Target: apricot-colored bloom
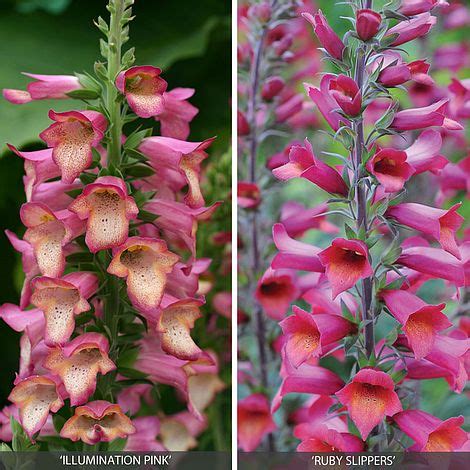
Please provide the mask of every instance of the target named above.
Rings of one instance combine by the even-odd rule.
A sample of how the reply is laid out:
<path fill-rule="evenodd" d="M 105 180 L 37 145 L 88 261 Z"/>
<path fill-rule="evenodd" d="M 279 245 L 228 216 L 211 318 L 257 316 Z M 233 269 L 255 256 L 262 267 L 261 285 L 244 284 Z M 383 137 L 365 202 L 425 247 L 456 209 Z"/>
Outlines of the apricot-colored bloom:
<path fill-rule="evenodd" d="M 160 423 L 160 434 L 163 445 L 167 450 L 176 452 L 179 451 L 185 452 L 197 446 L 197 442 L 196 437 L 206 429 L 208 424 L 207 419 L 199 420 L 187 411 L 181 411 L 181 412 L 161 418 Z"/>
<path fill-rule="evenodd" d="M 32 438 L 34 434 L 40 431 L 46 422 L 50 412 L 57 412 L 64 404 L 62 397 L 59 391 L 59 384 L 58 380 L 51 376 L 41 376 L 35 375 L 17 381 L 8 398 L 12 402 L 19 408 L 19 412 L 20 422 L 28 436 Z"/>
<path fill-rule="evenodd" d="M 238 402 L 237 410 L 238 418 L 238 444 L 241 449 L 246 452 L 254 451 L 259 445 L 264 437 L 275 430 L 276 426 L 272 417 L 269 407 L 269 403 L 267 397 L 259 393 L 248 396 Z"/>
<path fill-rule="evenodd" d="M 117 247 L 126 241 L 128 234 L 129 221 L 137 217 L 138 209 L 133 198 L 128 196 L 126 184 L 122 179 L 111 176 L 98 177 L 95 182 L 87 185 L 81 194 L 69 205 L 69 210 L 75 212 L 81 220 L 87 220 L 86 236 L 85 241 L 91 252 L 95 253 L 101 250 Z"/>
<path fill-rule="evenodd" d="M 346 432 L 339 432 L 335 429 L 331 429 L 324 425 L 317 425 L 314 430 L 313 435 L 306 440 L 301 442 L 297 447 L 297 451 L 302 452 L 320 453 L 325 452 L 329 453 L 338 452 L 362 452 L 364 449 L 364 443 L 358 437 Z"/>
<path fill-rule="evenodd" d="M 70 111 L 61 113 L 57 113 L 51 110 L 48 117 L 56 122 L 50 126 L 40 134 L 40 137 L 48 146 L 53 148 L 52 157 L 61 172 L 63 183 L 71 183 L 86 169 L 91 165 L 93 157 L 92 152 L 92 148 L 97 147 L 103 137 L 107 127 L 107 122 L 105 118 L 102 114 L 95 111 Z"/>
<path fill-rule="evenodd" d="M 348 321 L 338 315 L 332 314 L 316 314 L 310 313 L 294 305 L 293 308 L 293 314 L 281 321 L 280 325 L 286 338 L 285 349 L 287 358 L 294 367 L 297 368 L 306 361 L 313 357 L 320 357 L 325 352 L 325 348 L 343 338 L 353 331 L 353 325 Z"/>
<path fill-rule="evenodd" d="M 167 281 L 167 276 L 172 270 L 178 260 L 178 256 L 168 250 L 166 243 L 162 240 L 143 237 L 130 237 L 121 245 L 113 250 L 113 258 L 107 269 L 109 273 L 126 279 L 128 295 L 134 306 L 144 312 L 155 311 L 160 305 Z"/>
<path fill-rule="evenodd" d="M 98 400 L 76 408 L 74 415 L 66 421 L 60 433 L 61 437 L 67 438 L 75 442 L 80 440 L 89 445 L 93 445 L 99 442 L 110 442 L 117 438 L 125 438 L 129 435 L 135 433 L 135 428 L 129 418 L 124 414 L 119 405 L 110 403 L 106 401 Z"/>
<path fill-rule="evenodd" d="M 368 257 L 368 249 L 364 242 L 360 240 L 337 238 L 333 241 L 331 246 L 317 255 L 325 268 L 326 275 L 331 285 L 333 298 L 336 298 L 340 293 L 345 291 L 354 286 L 360 279 L 364 279 L 371 276 L 373 272 Z"/>
<path fill-rule="evenodd" d="M 75 326 L 74 316 L 89 310 L 90 306 L 86 300 L 95 293 L 98 287 L 98 278 L 94 274 L 83 272 L 73 272 L 61 278 L 39 277 L 35 278 L 32 282 L 33 292 L 31 299 L 31 303 L 43 311 L 46 323 L 44 336 L 45 342 L 48 346 L 57 345 L 63 345 L 68 341 L 74 330 Z"/>
<path fill-rule="evenodd" d="M 167 82 L 160 77 L 161 69 L 158 67 L 148 66 L 134 66 L 119 74 L 116 80 L 116 86 L 126 97 L 128 103 L 131 108 L 139 117 L 146 118 L 160 115 L 165 110 L 165 101 L 163 95 L 167 88 Z"/>
<path fill-rule="evenodd" d="M 71 341 L 63 347 L 57 347 L 50 350 L 45 362 L 45 367 L 60 377 L 70 397 L 70 402 L 72 406 L 79 405 L 85 403 L 94 392 L 96 388 L 97 374 L 100 373 L 104 375 L 116 368 L 115 364 L 108 358 L 109 345 L 108 341 L 103 335 L 96 333 L 84 333 Z"/>
<path fill-rule="evenodd" d="M 441 311 L 445 308 L 445 304 L 433 305 L 428 305 L 418 297 L 404 290 L 384 290 L 380 294 L 391 313 L 403 326 L 403 330 L 407 338 L 414 353 L 416 359 L 421 359 L 427 355 L 432 349 L 437 333 L 452 326 L 446 315 Z"/>
<path fill-rule="evenodd" d="M 392 416 L 403 410 L 398 396 L 394 390 L 394 383 L 390 376 L 384 372 L 371 369 L 362 369 L 353 377 L 352 381 L 335 394 L 341 403 L 347 407 L 350 416 L 358 429 L 364 441 L 372 430 L 372 429 L 382 421 L 385 416 Z"/>
<path fill-rule="evenodd" d="M 464 423 L 464 416 L 453 417 L 443 421 L 426 412 L 419 410 L 405 410 L 394 416 L 393 419 L 401 430 L 416 442 L 409 450 L 417 452 L 452 452 L 459 451 L 468 439 L 467 433 L 461 427 Z"/>

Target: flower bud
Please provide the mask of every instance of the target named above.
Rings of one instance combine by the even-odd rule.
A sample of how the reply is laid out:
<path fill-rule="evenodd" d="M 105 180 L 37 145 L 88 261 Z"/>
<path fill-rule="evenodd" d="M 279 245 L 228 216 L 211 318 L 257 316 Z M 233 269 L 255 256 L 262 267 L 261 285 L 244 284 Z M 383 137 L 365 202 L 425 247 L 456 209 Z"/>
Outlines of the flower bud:
<path fill-rule="evenodd" d="M 356 30 L 358 35 L 363 41 L 367 41 L 374 37 L 377 33 L 379 29 L 381 24 L 382 18 L 380 14 L 370 9 L 362 9 L 357 11 L 356 18 Z"/>

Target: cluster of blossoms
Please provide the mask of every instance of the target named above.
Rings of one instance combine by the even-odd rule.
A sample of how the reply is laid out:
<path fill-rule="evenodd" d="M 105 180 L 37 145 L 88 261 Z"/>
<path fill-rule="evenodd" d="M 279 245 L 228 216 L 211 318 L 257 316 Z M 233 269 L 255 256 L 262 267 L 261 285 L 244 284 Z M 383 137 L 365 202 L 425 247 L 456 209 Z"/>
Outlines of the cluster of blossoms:
<path fill-rule="evenodd" d="M 7 236 L 21 256 L 25 278 L 19 305 L 5 304 L 0 307 L 0 317 L 15 330 L 22 333 L 19 369 L 9 399 L 13 403 L 0 413 L 1 440 L 11 441 L 17 419 L 28 438 L 44 445 L 53 441 L 54 448 L 77 449 L 72 442 L 96 445 L 127 437 L 111 448 L 131 450 L 187 450 L 197 445 L 196 437 L 208 426 L 205 411 L 219 391 L 226 387 L 218 375 L 218 358 L 213 350 L 200 348 L 190 336 L 212 284 L 199 278 L 208 275 L 211 258 L 196 258 L 196 235 L 199 222 L 210 219 L 220 202 L 206 208 L 200 185 L 201 167 L 213 138 L 200 142 L 188 142 L 189 124 L 199 111 L 187 101 L 195 91 L 190 88 L 169 89 L 158 67 L 134 65 L 133 48 L 122 54 L 121 47 L 127 40 L 133 0 L 111 0 L 108 6 L 111 16 L 109 25 L 100 17 L 96 25 L 108 40 L 101 42 L 101 51 L 107 63 L 95 63 L 95 75 L 81 74 L 74 76 L 32 75 L 27 91 L 4 89 L 4 98 L 19 105 L 33 100 L 74 98 L 83 101 L 85 109 L 48 113 L 53 123 L 39 135 L 48 148 L 28 152 L 9 146 L 24 161 L 26 202 L 21 207 L 20 218 L 26 229 L 22 238 L 7 230 Z M 165 415 L 157 390 L 163 386 L 174 389 L 175 402 L 187 403 L 187 410 Z M 161 136 L 152 136 L 152 128 L 141 130 L 135 125 L 138 118 L 159 121 Z M 135 129 L 124 136 L 124 125 Z"/>
<path fill-rule="evenodd" d="M 271 345 L 281 358 L 280 374 L 282 381 L 274 398 L 267 389 L 241 400 L 239 407 L 239 446 L 245 450 L 257 449 L 265 436 L 277 428 L 273 417 L 287 394 L 297 394 L 287 418 L 301 452 L 350 452 L 368 450 L 463 451 L 470 446 L 462 415 L 442 420 L 420 409 L 420 385 L 423 380 L 443 378 L 452 392 L 462 393 L 467 385 L 470 343 L 467 310 L 470 265 L 468 231 L 464 231 L 459 199 L 469 191 L 468 157 L 455 164 L 440 152 L 445 147 L 468 148 L 463 131 L 470 101 L 468 81 L 453 77 L 449 88 L 438 87 L 429 72 L 431 65 L 424 59 L 409 61 L 403 48 L 417 40 L 422 41 L 437 22 L 437 11 L 444 17 L 444 27 L 451 28 L 468 24 L 469 13 L 464 6 L 440 1 L 412 1 L 391 2 L 378 11 L 371 0 L 350 0 L 352 29 L 340 38 L 321 11 L 303 11 L 302 18 L 311 25 L 333 72 L 321 75 L 319 86 L 304 82 L 305 91 L 329 126 L 328 132 L 335 143 L 335 153 L 328 152 L 320 159 L 309 140 L 294 142 L 267 164 L 275 178 L 282 181 L 308 181 L 330 195 L 321 206 L 306 209 L 298 201 L 289 201 L 282 206 L 280 222 L 273 226 L 272 236 L 277 251 L 258 283 L 257 299 L 265 314 L 278 320 L 282 332 Z M 322 231 L 323 249 L 300 238 L 314 229 Z M 404 110 L 398 98 L 407 93 L 413 106 Z M 452 70 L 454 74 L 463 67 L 466 54 Z M 309 394 L 309 399 L 299 401 L 299 394 Z M 284 441 L 294 444 L 289 434 Z"/>

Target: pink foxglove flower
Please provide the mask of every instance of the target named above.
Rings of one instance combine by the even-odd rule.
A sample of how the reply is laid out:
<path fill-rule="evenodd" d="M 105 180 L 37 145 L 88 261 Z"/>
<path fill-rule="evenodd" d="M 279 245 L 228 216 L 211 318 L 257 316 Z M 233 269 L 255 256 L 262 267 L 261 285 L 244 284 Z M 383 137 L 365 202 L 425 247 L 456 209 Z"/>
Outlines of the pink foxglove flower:
<path fill-rule="evenodd" d="M 261 95 L 264 100 L 271 100 L 275 97 L 282 91 L 285 86 L 285 81 L 282 77 L 278 76 L 270 76 L 264 83 L 261 91 Z"/>
<path fill-rule="evenodd" d="M 417 452 L 452 452 L 459 451 L 468 440 L 467 434 L 461 427 L 464 422 L 463 416 L 455 417 L 443 421 L 426 412 L 419 410 L 405 410 L 394 416 L 393 419 L 401 430 L 416 442 L 409 450 Z"/>
<path fill-rule="evenodd" d="M 381 292 L 381 296 L 384 300 L 387 307 L 395 318 L 401 325 L 416 359 L 421 359 L 429 354 L 433 347 L 437 333 L 448 328 L 453 325 L 442 311 L 445 307 L 445 304 L 433 305 L 428 305 L 418 297 L 404 290 L 386 290 Z"/>
<path fill-rule="evenodd" d="M 80 440 L 87 444 L 92 445 L 101 442 L 110 442 L 117 438 L 125 438 L 129 435 L 135 433 L 135 428 L 130 420 L 122 411 L 119 405 L 110 403 L 106 401 L 98 400 L 86 404 L 75 409 L 75 414 L 66 421 L 60 433 L 61 437 L 67 438 L 75 442 Z"/>
<path fill-rule="evenodd" d="M 246 452 L 254 451 L 259 445 L 264 437 L 275 430 L 276 426 L 270 412 L 268 399 L 264 395 L 257 393 L 246 397 L 238 402 L 237 410 L 238 420 L 238 444 L 241 449 Z"/>
<path fill-rule="evenodd" d="M 368 258 L 369 256 L 368 249 L 364 242 L 360 240 L 348 240 L 341 238 L 336 238 L 332 243 L 330 247 L 322 251 L 318 256 L 321 262 L 325 266 L 326 275 L 332 287 L 332 295 L 334 299 L 341 293 L 352 287 L 360 280 L 371 276 L 373 271 Z"/>
<path fill-rule="evenodd" d="M 403 0 L 400 6 L 399 11 L 401 13 L 408 16 L 412 16 L 431 11 L 433 9 L 438 6 L 445 6 L 449 4 L 443 0 Z"/>
<path fill-rule="evenodd" d="M 353 377 L 352 381 L 339 391 L 336 394 L 341 403 L 347 407 L 350 417 L 358 428 L 362 438 L 366 439 L 374 427 L 378 425 L 386 416 L 392 416 L 401 411 L 402 411 L 402 406 L 398 397 L 394 389 L 395 385 L 391 377 L 384 372 L 371 369 L 362 369 Z"/>
<path fill-rule="evenodd" d="M 416 16 L 408 21 L 403 21 L 388 30 L 387 35 L 388 36 L 396 34 L 398 35 L 391 45 L 395 47 L 411 41 L 419 37 L 426 35 L 436 23 L 437 19 L 428 12 L 426 12 Z"/>
<path fill-rule="evenodd" d="M 315 427 L 313 435 L 306 440 L 301 442 L 297 447 L 297 451 L 301 452 L 320 453 L 325 452 L 330 453 L 335 452 L 362 452 L 364 449 L 364 443 L 355 435 L 345 432 L 339 432 L 335 429 L 328 428 L 324 425 L 319 425 Z"/>
<path fill-rule="evenodd" d="M 160 432 L 161 427 L 159 418 L 155 416 L 141 416 L 131 420 L 136 432 L 128 436 L 124 451 L 141 452 L 165 451 L 165 448 L 161 442 L 157 441 L 156 437 Z"/>
<path fill-rule="evenodd" d="M 237 184 L 237 202 L 239 207 L 246 209 L 253 209 L 259 206 L 261 202 L 261 193 L 259 188 L 257 184 L 243 181 L 239 181 Z"/>
<path fill-rule="evenodd" d="M 148 118 L 159 115 L 165 111 L 165 101 L 163 95 L 167 88 L 167 82 L 160 77 L 161 69 L 153 66 L 135 66 L 119 74 L 116 80 L 116 86 L 120 92 L 124 94 L 130 107 L 139 117 Z"/>
<path fill-rule="evenodd" d="M 358 35 L 363 41 L 367 41 L 373 38 L 377 33 L 381 25 L 382 19 L 380 14 L 370 9 L 361 9 L 356 11 L 356 30 Z"/>
<path fill-rule="evenodd" d="M 61 172 L 63 183 L 71 183 L 86 169 L 91 165 L 93 157 L 92 148 L 96 148 L 102 140 L 107 127 L 107 121 L 103 115 L 95 111 L 70 111 L 61 113 L 57 113 L 51 110 L 48 117 L 56 122 L 50 126 L 40 134 L 40 137 L 48 146 L 53 148 L 52 157 Z"/>
<path fill-rule="evenodd" d="M 362 95 L 357 84 L 353 79 L 342 74 L 332 79 L 329 84 L 330 93 L 344 112 L 345 113 L 353 117 L 357 116 L 361 112 L 362 102 Z"/>
<path fill-rule="evenodd" d="M 159 306 L 166 286 L 167 276 L 172 270 L 178 259 L 177 255 L 169 251 L 165 242 L 157 239 L 141 237 L 130 237 L 124 243 L 113 250 L 113 258 L 108 268 L 108 273 L 126 279 L 128 296 L 135 307 L 144 312 L 155 311 Z"/>
<path fill-rule="evenodd" d="M 164 448 L 171 451 L 180 451 L 184 452 L 192 449 L 197 446 L 197 442 L 196 438 L 208 427 L 207 419 L 199 420 L 186 411 L 182 411 L 165 417 L 160 419 L 160 435 Z"/>
<path fill-rule="evenodd" d="M 412 166 L 415 171 L 415 174 L 419 174 L 425 171 L 430 171 L 434 173 L 437 173 L 447 165 L 448 161 L 445 157 L 439 154 L 442 144 L 442 138 L 440 133 L 435 130 L 429 129 L 422 132 L 412 145 L 405 150 L 407 157 L 407 163 Z"/>
<path fill-rule="evenodd" d="M 70 204 L 69 209 L 77 214 L 81 220 L 87 220 L 86 236 L 85 240 L 90 251 L 94 253 L 98 251 L 119 246 L 126 241 L 128 234 L 129 221 L 136 218 L 138 209 L 133 198 L 128 195 L 126 184 L 122 179 L 111 176 L 104 176 L 96 179 L 94 183 L 88 184 L 80 195 Z"/>
<path fill-rule="evenodd" d="M 103 335 L 96 333 L 84 333 L 71 341 L 63 347 L 56 347 L 51 349 L 45 363 L 45 367 L 60 377 L 69 396 L 71 405 L 74 406 L 85 403 L 94 392 L 96 388 L 97 374 L 100 373 L 104 375 L 116 368 L 115 364 L 108 358 L 109 345 L 108 341 Z"/>

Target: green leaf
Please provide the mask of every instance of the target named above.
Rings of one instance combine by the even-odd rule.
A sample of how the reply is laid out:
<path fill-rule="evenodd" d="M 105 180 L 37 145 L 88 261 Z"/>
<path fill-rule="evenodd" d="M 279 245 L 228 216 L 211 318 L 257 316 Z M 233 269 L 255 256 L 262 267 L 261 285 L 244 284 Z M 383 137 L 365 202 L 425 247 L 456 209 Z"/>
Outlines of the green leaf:
<path fill-rule="evenodd" d="M 125 150 L 136 149 L 140 144 L 143 139 L 150 136 L 151 135 L 152 131 L 152 129 L 145 129 L 143 130 L 139 130 L 135 131 L 128 136 L 124 144 L 124 148 Z M 149 134 L 150 131 L 150 135 Z"/>
<path fill-rule="evenodd" d="M 97 176 L 95 174 L 85 173 L 85 172 L 80 174 L 80 181 L 85 185 L 91 184 L 92 183 L 96 180 Z"/>
<path fill-rule="evenodd" d="M 142 178 L 151 176 L 155 174 L 155 170 L 149 166 L 147 165 L 141 164 L 137 164 L 126 168 L 125 173 L 129 176 L 135 177 L 138 178 Z"/>
<path fill-rule="evenodd" d="M 148 377 L 148 374 L 145 373 L 137 370 L 133 368 L 123 367 L 118 367 L 117 372 L 125 377 L 132 379 L 144 379 Z"/>
<path fill-rule="evenodd" d="M 355 231 L 346 223 L 344 225 L 345 233 L 348 239 L 356 239 L 357 237 L 357 235 Z"/>
<path fill-rule="evenodd" d="M 108 451 L 111 452 L 118 452 L 123 450 L 126 444 L 127 440 L 128 439 L 116 438 L 108 444 Z"/>
<path fill-rule="evenodd" d="M 93 100 L 99 98 L 99 94 L 97 91 L 88 89 L 78 89 L 80 90 L 75 90 L 67 93 L 67 97 L 68 96 L 73 99 L 84 100 Z"/>
<path fill-rule="evenodd" d="M 66 261 L 70 263 L 89 262 L 93 262 L 94 260 L 94 256 L 92 253 L 86 252 L 80 252 L 76 253 L 72 253 L 66 257 Z"/>
<path fill-rule="evenodd" d="M 0 452 L 11 452 L 12 450 L 6 443 L 2 442 L 1 444 L 0 442 Z"/>
<path fill-rule="evenodd" d="M 157 215 L 150 212 L 144 210 L 140 210 L 138 216 L 138 218 L 142 221 L 152 223 L 156 220 L 158 216 Z"/>
<path fill-rule="evenodd" d="M 17 452 L 24 451 L 35 451 L 39 450 L 39 445 L 33 444 L 24 431 L 22 427 L 19 422 L 15 420 L 12 415 L 10 418 L 10 423 L 13 436 L 12 441 L 12 449 Z"/>
<path fill-rule="evenodd" d="M 66 421 L 66 419 L 62 416 L 56 413 L 52 415 L 52 417 L 54 428 L 57 433 L 60 433 L 61 430 Z"/>
<path fill-rule="evenodd" d="M 407 371 L 404 369 L 400 370 L 393 373 L 391 375 L 392 380 L 396 383 L 396 384 L 400 382 L 404 379 L 407 374 Z"/>

